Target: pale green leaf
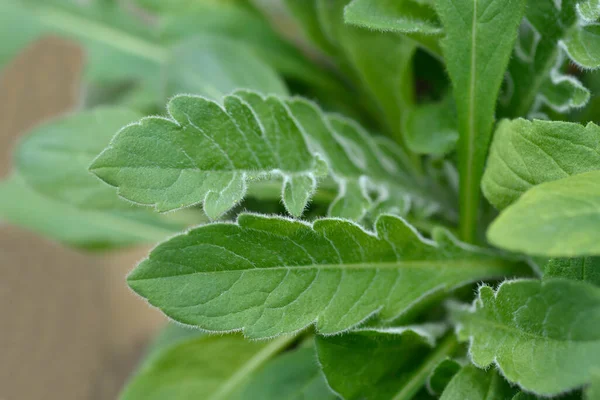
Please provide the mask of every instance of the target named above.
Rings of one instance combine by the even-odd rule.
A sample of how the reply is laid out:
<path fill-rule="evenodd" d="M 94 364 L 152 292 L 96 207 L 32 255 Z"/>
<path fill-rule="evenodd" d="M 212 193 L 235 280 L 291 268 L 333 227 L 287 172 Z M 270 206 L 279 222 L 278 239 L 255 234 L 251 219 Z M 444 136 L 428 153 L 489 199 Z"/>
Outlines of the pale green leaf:
<path fill-rule="evenodd" d="M 480 288 L 478 298 L 471 309 L 454 309 L 458 322 L 460 339 L 470 341 L 470 354 L 474 363 L 482 369 L 494 363 L 501 371 L 503 376 L 525 390 L 546 396 L 554 395 L 580 387 L 590 382 L 592 368 L 600 366 L 600 333 L 597 328 L 600 324 L 600 288 L 583 282 L 564 280 L 548 280 L 543 282 L 523 280 L 505 282 L 495 291 L 486 285 Z"/>
<path fill-rule="evenodd" d="M 596 368 L 592 373 L 592 378 L 591 383 L 585 391 L 585 400 L 596 400 L 600 399 L 600 368 Z"/>
<path fill-rule="evenodd" d="M 191 93 L 205 96 L 219 102 L 226 95 L 238 89 L 250 89 L 269 94 L 284 95 L 289 94 L 282 80 L 273 69 L 242 44 L 225 37 L 206 35 L 189 39 L 173 48 L 170 59 L 166 67 L 168 94 Z"/>
<path fill-rule="evenodd" d="M 511 399 L 514 391 L 508 384 L 496 371 L 492 370 L 486 371 L 478 369 L 473 366 L 466 366 L 455 375 L 444 391 L 440 399 L 445 400 L 504 400 Z"/>
<path fill-rule="evenodd" d="M 600 257 L 585 257 L 581 258 L 565 258 L 551 259 L 544 269 L 544 279 L 549 278 L 561 278 L 585 281 L 600 286 Z"/>
<path fill-rule="evenodd" d="M 447 68 L 452 81 L 458 114 L 458 125 L 459 137 L 458 150 L 460 183 L 461 224 L 461 237 L 469 242 L 473 239 L 479 201 L 479 185 L 492 132 L 497 97 L 517 34 L 517 29 L 523 15 L 525 0 L 436 0 L 436 7 L 446 34 L 442 42 L 442 46 Z"/>
<path fill-rule="evenodd" d="M 502 212 L 498 218 L 492 223 L 487 233 L 488 240 L 496 246 L 510 250 L 535 255 L 554 257 L 577 257 L 591 255 L 600 255 L 600 241 L 597 240 L 600 233 L 600 171 L 592 171 L 536 186 L 524 194 L 520 200 Z"/>
<path fill-rule="evenodd" d="M 580 15 L 584 21 L 590 22 L 594 22 L 600 18 L 600 0 L 584 0 L 577 4 L 577 9 Z"/>
<path fill-rule="evenodd" d="M 436 14 L 434 10 L 430 5 L 417 0 L 353 0 L 345 9 L 344 15 L 346 23 L 348 23 L 375 30 L 399 32 L 404 33 L 419 33 L 433 35 L 441 34 L 442 30 Z"/>
<path fill-rule="evenodd" d="M 157 218 L 149 213 L 141 213 L 136 210 L 131 211 L 123 210 L 105 210 L 101 211 L 85 210 L 67 203 L 42 196 L 30 188 L 18 174 L 13 174 L 8 180 L 0 182 L 0 220 L 9 223 L 24 227 L 71 246 L 93 249 L 120 247 L 141 244 L 151 244 L 164 239 L 182 230 L 187 225 L 179 221 L 172 221 L 168 218 Z"/>
<path fill-rule="evenodd" d="M 565 63 L 564 42 L 569 36 L 577 37 L 582 23 L 576 10 L 577 6 L 591 17 L 594 0 L 587 1 L 565 0 L 559 2 L 552 0 L 530 0 L 515 51 L 509 66 L 506 89 L 501 101 L 500 115 L 514 117 L 536 115 L 543 106 L 548 106 L 558 112 L 566 112 L 573 108 L 583 107 L 590 99 L 590 92 L 573 76 L 564 74 L 563 67 Z M 578 60 L 583 52 L 575 51 L 571 60 L 584 65 L 585 59 Z"/>
<path fill-rule="evenodd" d="M 424 374 L 418 373 L 431 351 L 437 337 L 446 329 L 442 326 L 416 326 L 397 328 L 367 328 L 337 336 L 318 336 L 316 340 L 318 359 L 329 386 L 345 400 L 372 399 L 370 400 L 410 399 L 420 390 L 425 383 L 428 371 Z"/>
<path fill-rule="evenodd" d="M 121 400 L 161 400 L 165 399 L 180 400 L 187 399 L 223 400 L 230 399 L 252 379 L 252 375 L 258 371 L 274 356 L 288 345 L 291 339 L 286 337 L 271 341 L 254 342 L 245 340 L 236 334 L 226 336 L 204 336 L 179 340 L 174 345 L 164 347 L 147 360 L 127 385 L 121 395 Z"/>
<path fill-rule="evenodd" d="M 542 183 L 556 180 L 584 172 L 600 169 L 600 127 L 590 122 L 587 126 L 566 122 L 516 119 L 511 121 L 505 120 L 501 121 L 495 133 L 482 183 L 482 189 L 485 196 L 496 208 L 501 210 L 513 203 L 524 193 L 531 188 Z"/>
<path fill-rule="evenodd" d="M 577 27 L 579 28 L 572 30 L 563 43 L 570 58 L 581 67 L 589 69 L 595 69 L 600 67 L 600 24 L 594 24 Z"/>
<path fill-rule="evenodd" d="M 455 360 L 450 358 L 446 358 L 437 365 L 435 367 L 431 372 L 427 380 L 427 387 L 430 392 L 436 395 L 441 395 L 451 380 L 462 368 L 461 364 Z"/>
<path fill-rule="evenodd" d="M 183 95 L 173 98 L 167 106 L 171 119 L 150 117 L 125 128 L 115 137 L 110 145 L 93 163 L 91 170 L 107 183 L 118 187 L 120 195 L 134 202 L 153 206 L 161 212 L 202 203 L 208 216 L 215 219 L 244 198 L 248 184 L 271 177 L 282 177 L 282 201 L 291 215 L 300 216 L 317 184 L 317 179 L 329 173 L 337 183 L 339 195 L 330 206 L 331 215 L 360 219 L 374 203 L 392 198 L 403 198 L 413 191 L 415 196 L 430 203 L 419 182 L 403 172 L 403 162 L 398 151 L 388 142 L 373 139 L 356 124 L 339 116 L 325 114 L 312 103 L 301 99 L 283 99 L 273 96 L 265 97 L 243 90 L 223 99 L 224 108 L 208 99 Z M 368 191 L 376 194 L 374 201 Z"/>
<path fill-rule="evenodd" d="M 453 103 L 446 101 L 441 103 L 433 103 L 416 106 L 407 113 L 404 122 L 404 129 L 407 146 L 410 150 L 418 154 L 430 154 L 440 156 L 450 152 L 454 150 L 459 136 L 456 124 L 456 115 Z"/>
<path fill-rule="evenodd" d="M 260 338 L 296 331 L 314 323 L 320 332 L 328 334 L 347 330 L 377 312 L 384 320 L 393 319 L 431 295 L 444 293 L 466 283 L 488 278 L 519 273 L 520 266 L 496 256 L 459 243 L 445 231 L 434 231 L 435 242 L 423 239 L 399 217 L 382 216 L 377 220 L 375 233 L 368 232 L 353 223 L 338 219 L 319 219 L 312 224 L 275 217 L 241 214 L 236 224 L 227 223 L 205 225 L 168 241 L 157 247 L 128 277 L 130 287 L 173 319 L 211 331 L 243 330 L 247 337 Z"/>

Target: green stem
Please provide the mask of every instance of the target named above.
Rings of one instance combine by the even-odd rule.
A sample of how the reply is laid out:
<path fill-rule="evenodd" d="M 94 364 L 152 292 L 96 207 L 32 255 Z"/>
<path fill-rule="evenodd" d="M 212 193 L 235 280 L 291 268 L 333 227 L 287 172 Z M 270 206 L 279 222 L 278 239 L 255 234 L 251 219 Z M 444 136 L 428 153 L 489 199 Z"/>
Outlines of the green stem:
<path fill-rule="evenodd" d="M 392 400 L 407 400 L 412 399 L 415 394 L 422 388 L 431 372 L 439 363 L 452 354 L 458 345 L 458 342 L 454 334 L 455 333 L 450 333 L 440 344 L 431 355 L 427 358 L 423 364 L 409 379 L 406 385 L 394 396 Z"/>

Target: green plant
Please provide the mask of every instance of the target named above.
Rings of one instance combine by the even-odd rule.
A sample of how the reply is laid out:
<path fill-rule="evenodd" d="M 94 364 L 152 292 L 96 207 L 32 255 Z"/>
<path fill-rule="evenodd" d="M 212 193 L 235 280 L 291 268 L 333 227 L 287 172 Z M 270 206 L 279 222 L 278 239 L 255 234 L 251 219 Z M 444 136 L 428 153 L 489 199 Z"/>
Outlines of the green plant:
<path fill-rule="evenodd" d="M 122 394 L 123 399 L 434 399 L 532 399 L 545 397 L 600 399 L 600 127 L 591 121 L 600 110 L 592 95 L 600 80 L 591 70 L 600 67 L 600 1 L 591 0 L 286 0 L 276 8 L 271 1 L 136 1 L 159 20 L 160 29 L 152 30 L 112 2 L 92 2 L 102 13 L 56 1 L 9 3 L 0 6 L 9 23 L 19 14 L 24 43 L 37 33 L 50 31 L 79 39 L 89 52 L 87 104 L 92 108 L 42 125 L 26 136 L 15 151 L 15 173 L 0 186 L 0 215 L 72 245 L 89 248 L 121 246 L 162 241 L 127 277 L 128 286 L 174 321 L 190 327 L 168 326 Z M 298 26 L 307 38 L 302 52 L 283 37 L 300 39 Z M 1 50 L 7 60 L 16 38 Z M 280 21 L 287 31 L 284 35 L 271 26 Z M 168 96 L 167 113 L 160 111 Z"/>

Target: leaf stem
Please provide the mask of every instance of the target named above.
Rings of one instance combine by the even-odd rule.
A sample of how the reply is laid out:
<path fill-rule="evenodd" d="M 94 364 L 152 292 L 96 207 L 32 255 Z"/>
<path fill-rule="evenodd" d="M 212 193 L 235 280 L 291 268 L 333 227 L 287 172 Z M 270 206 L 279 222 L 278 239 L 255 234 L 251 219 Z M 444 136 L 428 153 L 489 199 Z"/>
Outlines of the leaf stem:
<path fill-rule="evenodd" d="M 454 333 L 452 331 L 440 344 L 430 356 L 425 361 L 421 367 L 410 377 L 406 385 L 394 396 L 392 400 L 409 400 L 422 388 L 431 372 L 436 366 L 441 361 L 452 354 L 458 345 L 458 342 Z"/>

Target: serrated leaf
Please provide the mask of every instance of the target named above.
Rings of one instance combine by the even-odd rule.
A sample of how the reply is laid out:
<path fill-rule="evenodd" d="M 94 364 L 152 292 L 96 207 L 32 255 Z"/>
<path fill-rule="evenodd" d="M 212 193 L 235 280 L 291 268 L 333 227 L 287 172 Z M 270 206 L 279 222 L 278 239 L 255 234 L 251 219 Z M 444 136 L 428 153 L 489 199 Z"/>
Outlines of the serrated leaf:
<path fill-rule="evenodd" d="M 243 44 L 224 37 L 206 35 L 188 39 L 173 48 L 169 62 L 166 67 L 168 94 L 191 93 L 205 96 L 219 102 L 226 95 L 238 89 L 247 89 L 259 91 L 268 94 L 287 95 L 288 92 L 282 80 L 272 68 L 258 57 Z"/>
<path fill-rule="evenodd" d="M 536 186 L 528 191 L 514 204 L 502 212 L 489 228 L 487 233 L 488 241 L 499 247 L 528 254 L 555 257 L 576 257 L 592 255 L 600 255 L 600 243 L 597 239 L 600 232 L 600 171 L 592 171 Z"/>
<path fill-rule="evenodd" d="M 441 396 L 440 400 L 479 400 L 483 399 L 490 400 L 504 400 L 512 398 L 514 391 L 502 377 L 495 370 L 484 371 L 471 366 L 466 366 L 455 375 L 446 388 Z"/>
<path fill-rule="evenodd" d="M 194 229 L 159 246 L 128 277 L 129 286 L 176 321 L 214 331 L 243 330 L 247 337 L 262 338 L 295 331 L 314 323 L 320 333 L 329 334 L 347 330 L 377 312 L 384 319 L 393 319 L 433 293 L 440 294 L 467 283 L 496 276 L 518 273 L 518 265 L 459 243 L 445 231 L 434 231 L 435 243 L 420 237 L 413 228 L 397 217 L 383 216 L 377 220 L 375 233 L 367 232 L 351 222 L 337 219 L 320 219 L 311 225 L 298 221 L 241 213 L 236 224 L 212 224 Z"/>
<path fill-rule="evenodd" d="M 435 395 L 441 395 L 452 379 L 462 368 L 461 364 L 455 360 L 450 358 L 446 358 L 437 365 L 431 372 L 427 380 L 427 387 L 430 392 Z"/>
<path fill-rule="evenodd" d="M 289 344 L 291 338 L 285 337 L 272 341 L 253 342 L 245 340 L 238 335 L 204 336 L 180 340 L 156 353 L 143 364 L 137 373 L 126 386 L 120 397 L 123 400 L 185 399 L 200 398 L 208 400 L 219 400 L 230 399 L 252 379 L 252 375 L 264 367 L 267 362 Z"/>
<path fill-rule="evenodd" d="M 582 258 L 562 258 L 552 259 L 549 261 L 544 269 L 544 279 L 549 278 L 561 278 L 585 281 L 600 286 L 600 257 L 584 257 Z"/>
<path fill-rule="evenodd" d="M 123 129 L 113 140 L 110 145 L 92 164 L 91 170 L 107 183 L 117 187 L 120 195 L 134 202 L 153 206 L 161 212 L 202 203 L 209 218 L 216 218 L 231 208 L 244 197 L 248 183 L 271 177 L 283 177 L 282 200 L 290 214 L 300 216 L 317 184 L 317 179 L 329 173 L 337 183 L 339 195 L 331 205 L 330 214 L 355 219 L 361 218 L 373 203 L 367 191 L 375 191 L 378 202 L 391 198 L 403 198 L 409 193 L 408 186 L 420 193 L 419 183 L 402 172 L 403 160 L 397 157 L 401 152 L 390 155 L 390 143 L 374 140 L 356 124 L 341 117 L 325 114 L 312 103 L 301 99 L 283 99 L 273 96 L 263 97 L 255 93 L 242 91 L 223 99 L 224 108 L 208 99 L 183 95 L 173 98 L 167 106 L 171 119 L 151 117 Z"/>
<path fill-rule="evenodd" d="M 366 399 L 376 400 L 381 399 L 410 399 L 423 387 L 427 375 L 417 373 L 429 354 L 436 340 L 446 327 L 433 325 L 383 329 L 367 328 L 337 336 L 317 336 L 316 341 L 318 359 L 329 386 L 345 400 Z"/>
<path fill-rule="evenodd" d="M 418 154 L 428 154 L 441 156 L 454 150 L 459 136 L 456 124 L 456 117 L 454 106 L 451 102 L 445 101 L 440 103 L 431 103 L 416 106 L 407 113 L 404 122 L 404 129 L 407 146 L 410 150 Z"/>
<path fill-rule="evenodd" d="M 526 18 L 521 28 L 521 33 L 512 59 L 509 66 L 507 88 L 502 98 L 500 114 L 509 117 L 533 116 L 540 112 L 543 106 L 549 106 L 555 111 L 563 113 L 575 108 L 583 107 L 590 99 L 590 92 L 573 76 L 565 74 L 563 68 L 566 56 L 563 49 L 565 40 L 573 40 L 574 51 L 571 60 L 577 63 L 585 64 L 587 59 L 579 57 L 584 53 L 574 49 L 577 45 L 582 22 L 576 10 L 578 8 L 591 17 L 595 0 L 588 1 L 566 0 L 559 2 L 551 0 L 540 0 L 527 7 Z"/>
<path fill-rule="evenodd" d="M 471 310 L 454 310 L 459 326 L 459 339 L 470 341 L 470 355 L 477 366 L 484 368 L 493 363 L 501 370 L 503 376 L 525 390 L 546 396 L 554 395 L 574 389 L 590 382 L 592 369 L 600 364 L 600 338 L 598 328 L 600 321 L 600 289 L 585 282 L 562 280 L 532 281 L 506 281 L 495 291 L 486 285 L 480 288 L 478 297 Z"/>
<path fill-rule="evenodd" d="M 516 119 L 511 121 L 505 120 L 500 122 L 495 133 L 482 182 L 482 189 L 485 196 L 496 208 L 501 210 L 513 203 L 524 193 L 531 188 L 542 183 L 556 180 L 584 172 L 600 169 L 600 127 L 590 122 L 587 126 L 566 122 Z"/>
<path fill-rule="evenodd" d="M 579 28 L 572 30 L 563 43 L 570 58 L 581 67 L 589 69 L 596 69 L 600 67 L 600 24 L 594 24 L 577 27 Z"/>
<path fill-rule="evenodd" d="M 443 33 L 434 9 L 428 4 L 419 1 L 407 0 L 353 0 L 345 9 L 344 15 L 346 23 L 352 24 L 375 30 L 408 33 L 419 33 L 431 35 L 437 35 Z"/>
<path fill-rule="evenodd" d="M 458 150 L 460 183 L 461 224 L 461 238 L 472 242 L 479 203 L 479 185 L 491 136 L 497 97 L 504 74 L 517 34 L 517 29 L 524 11 L 525 0 L 436 0 L 436 7 L 446 35 L 442 42 L 442 46 L 447 68 L 452 81 L 458 114 L 458 125 L 459 137 Z"/>

